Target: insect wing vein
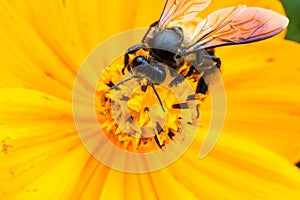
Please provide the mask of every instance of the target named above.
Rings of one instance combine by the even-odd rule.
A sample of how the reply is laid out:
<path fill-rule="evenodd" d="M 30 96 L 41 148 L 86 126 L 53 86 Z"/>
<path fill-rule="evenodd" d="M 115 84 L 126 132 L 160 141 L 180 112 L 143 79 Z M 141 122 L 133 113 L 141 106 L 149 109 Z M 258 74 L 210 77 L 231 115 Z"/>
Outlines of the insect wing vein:
<path fill-rule="evenodd" d="M 190 39 L 189 43 L 186 44 L 188 53 L 190 53 L 202 49 L 211 48 L 224 45 L 247 43 L 253 42 L 269 38 L 283 31 L 288 26 L 288 18 L 273 11 L 262 8 L 248 7 L 244 6 L 225 8 L 214 12 L 196 26 L 195 31 Z"/>

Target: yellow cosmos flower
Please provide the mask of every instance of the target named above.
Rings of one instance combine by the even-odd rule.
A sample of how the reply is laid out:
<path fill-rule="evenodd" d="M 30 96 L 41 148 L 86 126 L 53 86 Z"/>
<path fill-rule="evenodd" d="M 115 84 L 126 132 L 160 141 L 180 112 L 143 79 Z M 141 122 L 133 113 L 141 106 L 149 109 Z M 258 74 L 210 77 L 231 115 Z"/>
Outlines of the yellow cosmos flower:
<path fill-rule="evenodd" d="M 182 157 L 169 166 L 155 172 L 139 174 L 125 173 L 110 168 L 102 164 L 89 154 L 79 139 L 72 116 L 72 91 L 76 74 L 84 59 L 95 46 L 107 38 L 122 31 L 138 27 L 145 27 L 157 20 L 165 2 L 158 0 L 150 1 L 104 1 L 98 0 L 78 1 L 0 1 L 0 42 L 1 70 L 0 87 L 0 139 L 1 143 L 0 160 L 0 194 L 2 199 L 300 199 L 300 171 L 293 165 L 300 160 L 300 133 L 298 124 L 300 107 L 299 84 L 300 65 L 297 59 L 300 45 L 290 41 L 283 40 L 284 33 L 269 40 L 253 44 L 218 48 L 217 55 L 223 59 L 222 71 L 227 97 L 227 112 L 225 125 L 221 138 L 212 152 L 203 160 L 198 159 L 198 151 L 210 118 L 210 103 L 201 104 L 201 126 L 204 130 L 199 131 L 192 145 Z M 281 4 L 275 0 L 254 1 L 240 0 L 221 2 L 215 0 L 203 13 L 203 17 L 212 11 L 225 7 L 242 4 L 267 8 L 284 14 Z"/>

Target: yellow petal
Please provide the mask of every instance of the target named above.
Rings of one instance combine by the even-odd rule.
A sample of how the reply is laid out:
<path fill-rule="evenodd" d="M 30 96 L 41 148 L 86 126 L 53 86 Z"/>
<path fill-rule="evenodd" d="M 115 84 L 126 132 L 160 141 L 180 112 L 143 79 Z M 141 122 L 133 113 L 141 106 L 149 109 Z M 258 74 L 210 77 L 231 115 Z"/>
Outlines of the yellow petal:
<path fill-rule="evenodd" d="M 196 158 L 199 152 L 199 145 L 201 145 L 201 140 L 198 138 L 191 148 L 186 152 L 180 160 L 171 165 L 169 169 L 174 176 L 173 180 L 181 182 L 185 187 L 190 189 L 198 198 L 209 199 L 297 199 L 300 194 L 300 172 L 295 166 L 291 165 L 281 157 L 265 148 L 255 144 L 255 142 L 249 141 L 236 137 L 231 137 L 229 133 L 224 132 L 220 140 L 213 151 L 205 158 L 201 160 Z"/>
<path fill-rule="evenodd" d="M 223 64 L 222 68 L 223 70 L 222 75 L 225 85 L 227 100 L 227 107 L 226 120 L 224 130 L 234 135 L 247 138 L 272 149 L 283 155 L 289 160 L 294 163 L 299 161 L 300 157 L 300 129 L 298 125 L 300 109 L 300 96 L 296 94 L 300 89 L 300 70 L 300 64 L 294 61 L 300 50 L 300 45 L 296 43 L 287 41 L 277 42 L 268 41 L 270 42 L 220 48 L 217 51 L 217 55 L 221 57 Z M 209 115 L 207 115 L 210 111 L 209 104 L 202 105 L 202 123 L 207 124 L 209 120 Z"/>
<path fill-rule="evenodd" d="M 189 150 L 177 161 L 169 167 L 152 173 L 140 174 L 125 174 L 114 170 L 110 170 L 107 176 L 105 175 L 105 183 L 100 196 L 101 199 L 169 199 L 255 199 L 297 199 L 300 194 L 300 172 L 296 167 L 291 165 L 281 157 L 274 153 L 247 140 L 229 136 L 225 133 L 226 136 L 221 139 L 214 150 L 209 156 L 202 160 L 198 159 L 199 147 L 201 141 L 200 136 Z M 99 180 L 103 179 L 99 174 Z"/>
<path fill-rule="evenodd" d="M 163 10 L 165 3 L 165 1 L 159 0 L 154 0 L 150 2 L 148 1 L 142 1 L 144 0 L 140 1 L 138 7 L 133 6 L 131 9 L 135 10 L 136 14 L 135 23 L 134 23 L 136 28 L 143 28 L 148 27 L 155 22 L 158 21 Z"/>
<path fill-rule="evenodd" d="M 82 162 L 83 160 L 81 161 L 84 165 L 84 167 L 79 169 L 80 165 L 72 165 L 77 163 L 72 162 L 74 161 L 69 162 L 69 169 L 75 166 L 76 166 L 76 170 L 80 173 L 78 177 L 72 182 L 70 181 L 68 184 L 73 186 L 73 190 L 68 195 L 65 199 L 99 199 L 99 197 L 103 192 L 104 186 L 106 183 L 106 177 L 107 179 L 109 172 L 113 170 L 109 168 L 100 163 L 97 159 L 96 161 L 93 157 L 91 157 L 86 161 Z M 74 156 L 77 156 L 77 160 L 79 160 L 77 155 L 76 152 Z M 119 182 L 119 180 L 115 180 L 114 183 Z"/>
<path fill-rule="evenodd" d="M 0 85 L 8 87 L 23 87 L 35 89 L 51 94 L 55 96 L 70 100 L 71 98 L 71 92 L 75 75 L 73 64 L 66 60 L 63 54 L 59 52 L 52 38 L 46 38 L 27 21 L 21 13 L 14 10 L 4 1 L 1 1 L 0 6 L 0 11 L 1 23 L 0 27 L 1 45 L 0 44 L 1 72 Z M 46 15 L 52 13 L 45 8 L 40 11 Z M 59 32 L 56 28 L 53 32 Z M 47 27 L 51 25 L 45 26 L 45 23 L 42 27 Z M 73 57 L 79 57 L 74 54 Z M 80 59 L 84 59 L 82 55 Z M 67 47 L 67 40 L 65 44 Z"/>
<path fill-rule="evenodd" d="M 71 108 L 71 104 L 40 92 L 22 89 L 0 89 L 0 119 L 1 123 L 0 130 L 1 151 L 0 152 L 0 174 L 1 180 L 0 193 L 2 197 L 10 199 L 15 195 L 23 199 L 32 195 L 47 197 L 55 194 L 62 197 L 71 193 L 75 184 L 72 184 L 80 174 L 80 170 L 84 164 L 84 160 L 90 156 L 81 144 L 74 127 L 72 119 Z"/>
<path fill-rule="evenodd" d="M 105 167 L 90 156 L 81 144 L 76 134 L 71 114 L 71 104 L 53 97 L 70 100 L 74 75 L 89 50 L 105 38 L 133 26 L 147 26 L 158 19 L 165 1 L 150 2 L 155 8 L 149 12 L 149 2 L 125 1 L 97 1 L 92 0 L 90 4 L 83 1 L 1 1 L 0 6 L 1 15 L 0 35 L 3 44 L 0 48 L 2 72 L 0 86 L 12 87 L 19 86 L 36 89 L 52 95 L 21 89 L 0 89 L 0 114 L 1 120 L 0 133 L 2 149 L 0 153 L 0 193 L 2 198 L 11 199 L 125 199 L 156 199 L 160 198 L 187 199 L 286 199 L 297 199 L 299 195 L 299 170 L 294 167 L 281 157 L 265 148 L 258 145 L 254 141 L 240 138 L 228 129 L 212 154 L 206 160 L 198 160 L 197 156 L 201 140 L 197 140 L 192 148 L 177 162 L 169 168 L 154 173 L 141 175 L 120 173 Z M 269 0 L 261 3 L 249 2 L 253 5 L 263 5 L 280 9 L 279 2 Z M 284 115 L 287 108 L 285 107 L 276 114 L 281 120 L 290 119 L 289 115 Z M 277 143 L 269 146 L 259 139 L 260 143 L 281 153 Z M 243 71 L 236 71 L 228 71 L 228 77 L 233 77 Z M 285 146 L 283 155 L 288 156 L 291 150 Z M 266 115 L 272 115 L 271 110 L 279 101 L 270 107 Z M 235 119 L 240 113 L 240 107 L 236 107 Z M 275 88 L 268 93 L 277 97 Z M 250 95 L 256 97 L 256 102 L 260 101 L 254 93 L 257 89 Z M 236 86 L 237 81 L 231 83 L 227 81 L 229 85 Z M 257 77 L 264 78 L 267 74 L 266 72 Z M 263 103 L 257 108 L 264 109 Z M 218 2 L 220 8 L 226 6 Z M 240 66 L 231 62 L 232 66 Z M 259 84 L 253 85 L 259 89 Z M 212 5 L 214 10 L 219 8 Z M 131 19 L 136 15 L 138 19 Z M 240 96 L 236 93 L 232 97 Z M 292 102 L 299 102 L 297 98 Z M 233 3 L 240 4 L 238 0 Z M 278 131 L 283 127 L 278 126 Z M 289 153 L 285 154 L 286 149 Z"/>
<path fill-rule="evenodd" d="M 14 10 L 24 16 L 47 40 L 56 45 L 55 50 L 68 59 L 80 61 L 80 60 L 85 58 L 79 53 L 85 50 L 89 51 L 91 50 L 102 41 L 113 35 L 132 28 L 139 27 L 148 27 L 153 22 L 153 12 L 149 13 L 149 2 L 145 1 L 127 0 L 129 1 L 116 1 L 92 0 L 88 2 L 79 0 L 72 1 L 68 0 L 64 1 L 44 1 L 42 2 L 37 0 L 33 2 L 15 1 L 10 2 Z M 155 9 L 158 17 L 163 7 L 164 1 L 157 1 L 155 2 L 161 4 L 162 8 L 160 9 Z M 148 21 L 145 16 L 152 19 Z M 135 18 L 139 22 L 135 23 Z M 155 6 L 154 2 L 151 3 Z M 49 26 L 44 26 L 46 24 Z"/>

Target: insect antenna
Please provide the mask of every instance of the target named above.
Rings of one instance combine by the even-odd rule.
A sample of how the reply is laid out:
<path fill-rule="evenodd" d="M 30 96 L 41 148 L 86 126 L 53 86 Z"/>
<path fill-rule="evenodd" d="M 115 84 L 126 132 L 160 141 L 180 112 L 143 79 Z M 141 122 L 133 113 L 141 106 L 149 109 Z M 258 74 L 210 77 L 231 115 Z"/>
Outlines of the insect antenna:
<path fill-rule="evenodd" d="M 154 92 L 156 96 L 157 97 L 163 111 L 164 113 L 165 111 L 165 109 L 159 96 L 159 95 L 154 86 L 154 84 L 150 84 L 153 89 Z"/>
<path fill-rule="evenodd" d="M 114 89 L 120 85 L 125 83 L 126 82 L 127 82 L 135 78 L 139 78 L 139 76 L 135 75 L 133 76 L 132 76 L 124 80 L 119 82 L 113 86 L 109 88 L 110 90 Z"/>

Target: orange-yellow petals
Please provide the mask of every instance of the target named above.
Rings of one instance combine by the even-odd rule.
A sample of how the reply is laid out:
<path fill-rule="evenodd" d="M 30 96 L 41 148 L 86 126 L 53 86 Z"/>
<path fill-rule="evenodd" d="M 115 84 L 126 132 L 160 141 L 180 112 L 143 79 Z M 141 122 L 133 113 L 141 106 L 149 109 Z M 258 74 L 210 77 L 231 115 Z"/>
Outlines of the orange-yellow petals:
<path fill-rule="evenodd" d="M 5 1 L 1 1 L 0 6 L 0 15 L 1 19 L 0 32 L 1 45 L 0 46 L 1 70 L 0 87 L 22 87 L 34 89 L 65 99 L 70 100 L 71 98 L 71 92 L 73 85 L 73 80 L 75 76 L 75 70 L 73 67 L 74 63 L 60 52 L 54 44 L 52 39 L 42 36 L 40 32 L 22 15 L 22 13 L 11 8 Z M 49 10 L 45 9 L 48 11 L 43 11 L 45 17 Z M 42 25 L 45 27 L 51 27 L 51 22 L 48 26 Z M 85 54 L 80 58 L 84 59 Z M 78 67 L 81 61 L 77 63 Z M 67 46 L 66 40 L 64 45 Z"/>
<path fill-rule="evenodd" d="M 22 197 L 35 197 L 36 199 L 56 195 L 62 197 L 74 190 L 72 182 L 76 180 L 75 177 L 80 175 L 80 166 L 84 165 L 84 161 L 89 155 L 81 144 L 78 138 L 72 121 L 71 104 L 53 97 L 47 94 L 25 89 L 0 89 L 0 119 L 1 123 L 0 128 L 0 175 L 1 179 L 0 188 L 0 194 L 3 199 L 13 199 L 14 195 Z"/>
<path fill-rule="evenodd" d="M 211 111 L 209 100 L 201 105 L 200 126 L 196 140 L 184 155 L 168 167 L 152 173 L 134 174 L 119 172 L 104 165 L 89 154 L 80 140 L 74 124 L 72 112 L 72 91 L 75 77 L 80 66 L 91 49 L 110 36 L 132 28 L 145 27 L 158 20 L 165 2 L 161 0 L 147 1 L 92 0 L 88 1 L 78 0 L 47 1 L 35 0 L 0 1 L 0 61 L 1 65 L 0 86 L 0 193 L 1 199 L 145 199 L 274 199 L 300 199 L 300 171 L 293 163 L 300 161 L 300 146 L 299 113 L 300 109 L 299 82 L 300 65 L 297 59 L 300 49 L 299 44 L 283 40 L 284 33 L 269 40 L 247 45 L 224 47 L 216 49 L 216 55 L 222 59 L 222 75 L 226 89 L 227 99 L 227 114 L 223 133 L 215 148 L 205 159 L 199 160 L 198 154 L 209 123 Z M 255 1 L 251 0 L 234 0 L 224 1 L 212 0 L 211 4 L 200 16 L 206 16 L 213 11 L 221 8 L 243 4 L 271 9 L 284 14 L 283 8 L 278 0 Z M 130 106 L 139 118 L 137 123 L 147 124 L 148 115 L 138 115 L 136 111 L 143 111 L 143 99 L 137 100 L 131 99 Z M 173 129 L 177 128 L 176 119 L 173 114 L 167 124 Z M 163 94 L 166 108 L 172 107 L 167 95 Z M 105 127 L 111 128 L 115 122 L 111 119 L 104 122 Z M 146 96 L 157 102 L 150 87 Z M 118 80 L 121 72 L 112 71 L 119 74 L 112 74 L 115 84 Z M 104 91 L 110 88 L 106 85 L 99 85 L 99 91 Z M 125 133 L 120 139 L 128 142 Z M 114 133 L 119 135 L 118 128 Z"/>
<path fill-rule="evenodd" d="M 224 81 L 227 98 L 227 107 L 226 120 L 224 130 L 230 134 L 247 138 L 278 152 L 294 163 L 300 161 L 300 129 L 298 123 L 300 119 L 300 96 L 296 94 L 300 89 L 299 79 L 300 75 L 300 64 L 294 60 L 300 50 L 300 45 L 296 43 L 288 41 L 272 42 L 271 40 L 259 43 L 221 48 L 217 49 L 217 55 L 221 57 L 223 64 L 222 76 Z M 210 119 L 203 117 L 210 111 L 209 104 L 204 104 L 201 110 L 203 122 Z"/>
<path fill-rule="evenodd" d="M 231 136 L 226 130 L 222 135 L 214 150 L 205 159 L 197 160 L 193 157 L 199 152 L 199 145 L 201 145 L 201 138 L 197 137 L 196 141 L 188 151 L 184 154 L 182 158 L 168 168 L 173 175 L 175 179 L 191 190 L 198 198 L 209 199 L 297 199 L 300 195 L 300 175 L 299 170 L 281 157 L 275 153 L 242 137 Z"/>

